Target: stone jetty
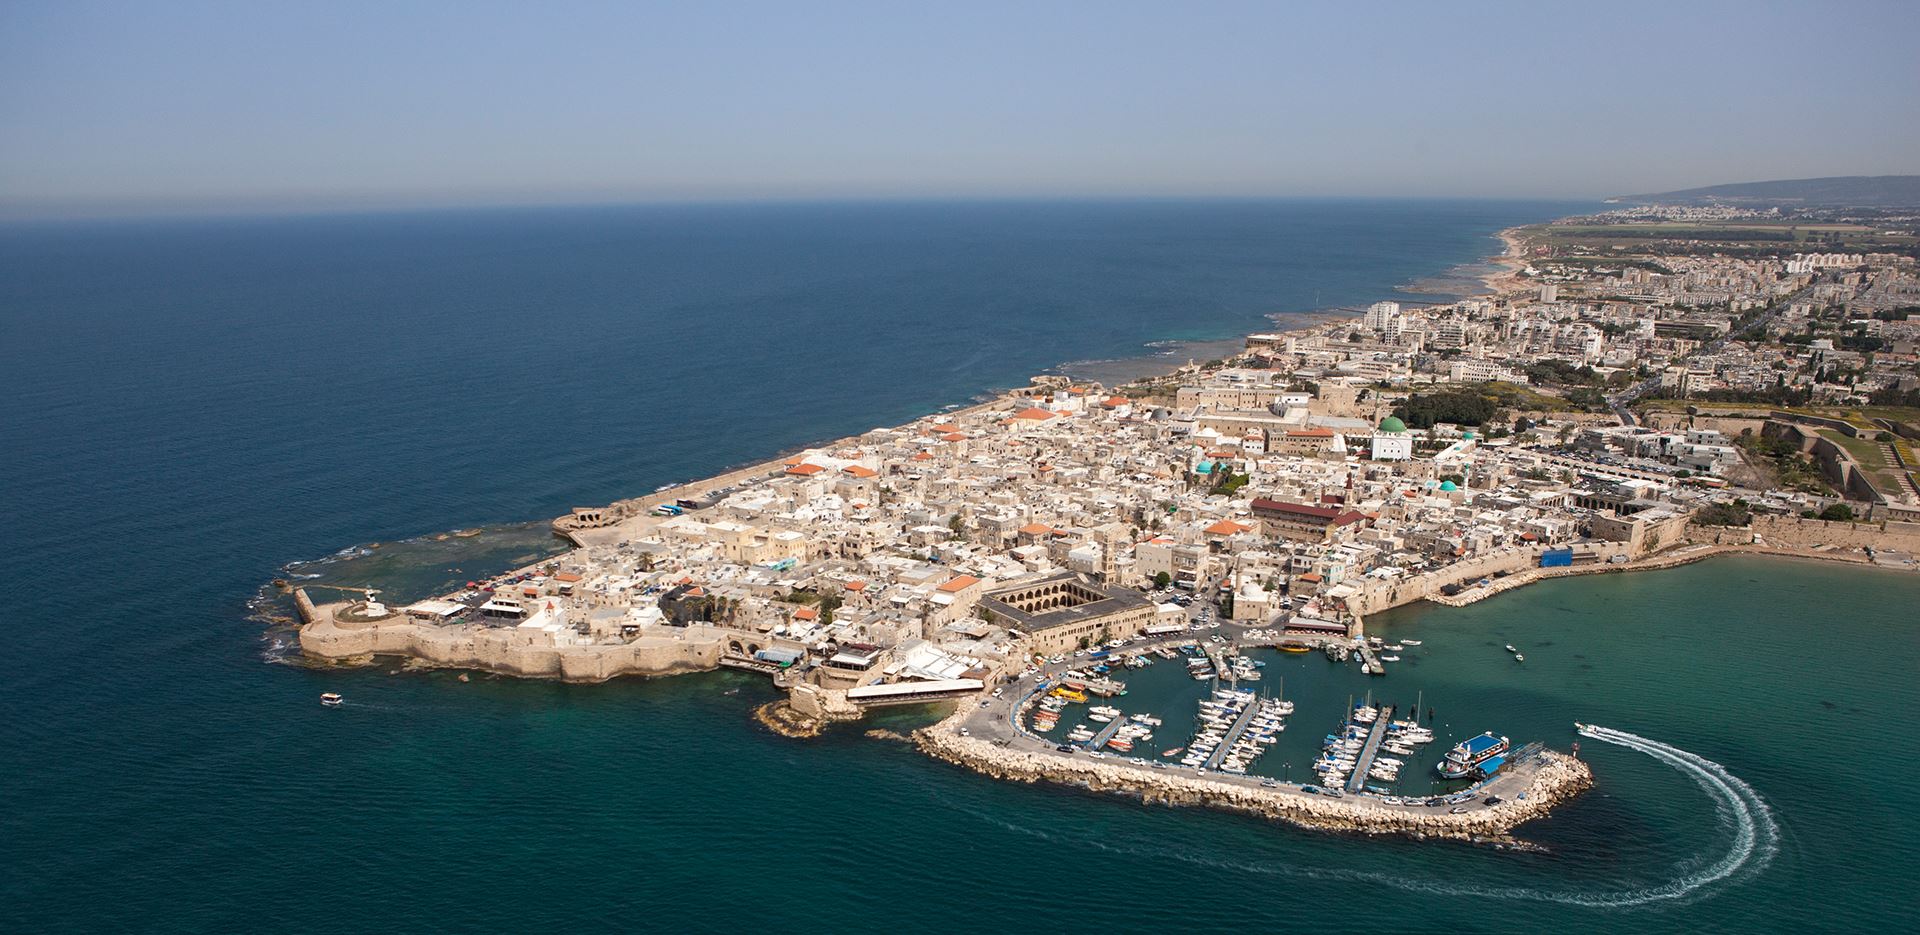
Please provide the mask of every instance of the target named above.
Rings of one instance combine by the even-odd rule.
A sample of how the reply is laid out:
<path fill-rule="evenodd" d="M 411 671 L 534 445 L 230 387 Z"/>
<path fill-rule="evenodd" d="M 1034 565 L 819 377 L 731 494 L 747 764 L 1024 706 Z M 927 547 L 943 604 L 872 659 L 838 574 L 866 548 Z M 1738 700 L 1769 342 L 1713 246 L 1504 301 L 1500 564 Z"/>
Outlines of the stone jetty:
<path fill-rule="evenodd" d="M 915 745 L 929 756 L 1003 780 L 1030 782 L 1048 781 L 1095 791 L 1135 796 L 1150 804 L 1197 805 L 1250 814 L 1316 830 L 1373 835 L 1394 834 L 1420 838 L 1449 838 L 1481 842 L 1506 840 L 1514 827 L 1546 815 L 1559 804 L 1592 787 L 1591 768 L 1575 757 L 1547 750 L 1521 768 L 1526 775 L 1508 778 L 1498 805 L 1476 804 L 1458 815 L 1447 809 L 1395 806 L 1362 796 L 1335 798 L 1313 795 L 1285 785 L 1270 787 L 1149 769 L 1045 751 L 1021 751 L 957 733 L 964 710 L 945 720 L 914 732 Z"/>

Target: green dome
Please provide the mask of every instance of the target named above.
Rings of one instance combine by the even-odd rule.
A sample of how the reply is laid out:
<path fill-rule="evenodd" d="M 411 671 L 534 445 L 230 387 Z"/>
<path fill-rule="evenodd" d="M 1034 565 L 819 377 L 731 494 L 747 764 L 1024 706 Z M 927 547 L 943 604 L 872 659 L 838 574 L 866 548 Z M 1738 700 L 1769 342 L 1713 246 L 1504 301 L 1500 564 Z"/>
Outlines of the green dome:
<path fill-rule="evenodd" d="M 1407 427 L 1401 419 L 1390 415 L 1381 422 L 1379 426 L 1379 431 L 1386 433 L 1403 433 L 1407 431 Z"/>
<path fill-rule="evenodd" d="M 1458 488 L 1456 484 L 1452 481 L 1443 481 L 1438 488 L 1442 491 L 1447 492 L 1456 491 Z"/>

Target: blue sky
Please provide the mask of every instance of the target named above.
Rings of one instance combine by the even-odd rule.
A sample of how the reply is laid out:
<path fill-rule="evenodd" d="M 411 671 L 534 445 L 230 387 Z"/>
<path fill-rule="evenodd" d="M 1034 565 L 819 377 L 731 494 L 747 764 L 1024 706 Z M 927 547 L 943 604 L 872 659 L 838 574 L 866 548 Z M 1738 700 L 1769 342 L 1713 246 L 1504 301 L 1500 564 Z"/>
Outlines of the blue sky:
<path fill-rule="evenodd" d="M 118 2 L 7 0 L 0 4 L 0 215 L 355 208 L 422 205 L 755 198 L 1244 195 L 1596 196 L 1766 178 L 1920 172 L 1920 3 L 1128 3 L 744 3 Z"/>

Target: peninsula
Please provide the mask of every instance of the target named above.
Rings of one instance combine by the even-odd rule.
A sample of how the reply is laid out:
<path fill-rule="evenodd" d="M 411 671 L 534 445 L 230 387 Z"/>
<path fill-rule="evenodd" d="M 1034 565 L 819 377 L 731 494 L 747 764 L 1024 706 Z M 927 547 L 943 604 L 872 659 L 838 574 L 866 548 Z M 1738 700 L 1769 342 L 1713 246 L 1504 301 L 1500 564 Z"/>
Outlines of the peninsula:
<path fill-rule="evenodd" d="M 888 706 L 955 703 L 953 713 L 912 738 L 929 755 L 1001 778 L 1062 782 L 1169 803 L 1199 803 L 1334 830 L 1496 840 L 1592 784 L 1584 762 L 1540 745 L 1453 737 L 1457 782 L 1426 795 L 1393 794 L 1402 758 L 1434 739 L 1416 709 L 1396 721 L 1389 706 L 1356 703 L 1327 743 L 1313 783 L 1282 782 L 1250 769 L 1293 709 L 1245 688 L 1259 679 L 1254 650 L 1318 651 L 1388 677 L 1396 659 L 1368 617 L 1419 600 L 1460 605 L 1545 577 L 1663 567 L 1735 550 L 1911 568 L 1920 542 L 1920 490 L 1912 441 L 1920 438 L 1915 218 L 1811 208 L 1648 204 L 1502 233 L 1506 250 L 1481 297 L 1424 305 L 1379 301 L 1357 317 L 1246 337 L 1242 353 L 1115 388 L 1048 375 L 989 402 L 809 448 L 783 458 L 554 519 L 571 552 L 404 607 L 366 599 L 319 604 L 296 590 L 302 652 L 331 665 L 402 655 L 422 664 L 579 681 L 733 668 L 766 674 L 786 697 L 759 712 L 769 727 L 802 735 Z M 1103 705 L 1127 670 L 1176 660 L 1213 684 L 1190 749 L 1132 757 L 1160 718 Z M 1051 736 L 1068 711 L 1088 719 L 1063 739 Z"/>

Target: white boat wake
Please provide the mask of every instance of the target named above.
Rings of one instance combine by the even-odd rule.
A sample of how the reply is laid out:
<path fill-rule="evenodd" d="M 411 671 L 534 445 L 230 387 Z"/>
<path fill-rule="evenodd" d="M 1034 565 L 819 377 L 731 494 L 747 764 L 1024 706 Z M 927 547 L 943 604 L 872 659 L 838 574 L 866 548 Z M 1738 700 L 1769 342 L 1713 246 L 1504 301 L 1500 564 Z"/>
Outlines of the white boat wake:
<path fill-rule="evenodd" d="M 1600 908 L 1631 908 L 1683 899 L 1744 872 L 1758 872 L 1778 851 L 1780 834 L 1770 806 L 1753 788 L 1717 763 L 1693 753 L 1631 733 L 1589 725 L 1580 726 L 1582 736 L 1645 753 L 1689 776 L 1715 800 L 1717 809 L 1733 828 L 1734 836 L 1727 853 L 1671 881 L 1661 884 L 1611 892 L 1584 892 L 1525 887 L 1485 887 L 1412 879 L 1404 875 L 1212 859 L 1172 849 L 1137 848 L 1114 844 L 1096 837 L 1071 839 L 1075 846 L 1163 858 L 1262 875 L 1382 884 L 1405 890 L 1438 895 L 1454 895 L 1548 902 Z M 1053 834 L 1010 822 L 993 815 L 976 813 L 1003 828 L 1051 839 Z"/>

